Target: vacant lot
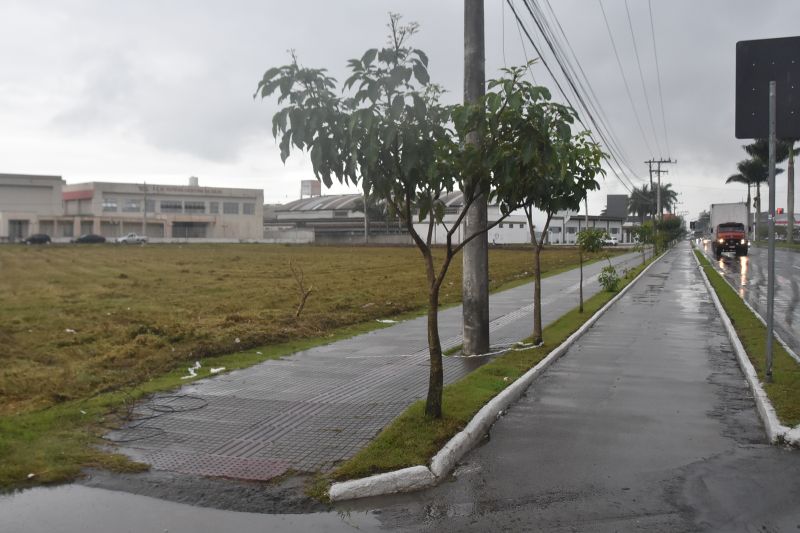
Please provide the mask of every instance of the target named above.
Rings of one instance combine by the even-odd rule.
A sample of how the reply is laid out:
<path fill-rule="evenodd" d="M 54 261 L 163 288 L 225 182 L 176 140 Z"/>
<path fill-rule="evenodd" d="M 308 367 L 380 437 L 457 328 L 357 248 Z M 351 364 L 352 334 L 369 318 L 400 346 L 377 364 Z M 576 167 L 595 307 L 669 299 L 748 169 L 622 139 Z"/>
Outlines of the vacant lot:
<path fill-rule="evenodd" d="M 417 250 L 409 248 L 318 247 L 261 245 L 155 245 L 142 247 L 104 246 L 0 246 L 0 415 L 24 412 L 137 384 L 202 357 L 294 339 L 325 335 L 342 326 L 420 309 L 425 304 L 423 263 Z M 532 253 L 524 249 L 491 251 L 491 275 L 493 287 L 529 275 Z M 552 271 L 576 262 L 576 250 L 545 251 L 543 269 Z M 443 289 L 442 302 L 460 301 L 460 257 Z M 314 288 L 299 319 L 295 319 L 299 288 L 289 264 L 304 273 L 305 286 Z"/>

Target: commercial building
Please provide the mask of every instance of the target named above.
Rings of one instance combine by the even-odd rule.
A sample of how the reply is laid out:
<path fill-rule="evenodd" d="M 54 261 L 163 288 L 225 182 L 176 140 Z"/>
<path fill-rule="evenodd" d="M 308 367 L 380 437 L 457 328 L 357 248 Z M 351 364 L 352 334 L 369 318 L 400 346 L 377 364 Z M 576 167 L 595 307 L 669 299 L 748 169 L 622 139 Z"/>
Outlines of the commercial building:
<path fill-rule="evenodd" d="M 63 186 L 64 214 L 73 220 L 73 230 L 75 234 L 94 233 L 109 237 L 116 237 L 132 232 L 143 233 L 152 239 L 176 240 L 181 239 L 200 239 L 224 241 L 249 240 L 260 240 L 262 236 L 263 202 L 263 190 L 199 186 L 197 178 L 191 178 L 187 186 L 97 182 L 73 184 Z"/>
<path fill-rule="evenodd" d="M 549 242 L 555 244 L 576 244 L 577 234 L 585 228 L 596 228 L 604 230 L 609 236 L 615 238 L 621 243 L 633 243 L 633 228 L 635 224 L 627 215 L 627 195 L 607 195 L 607 202 L 606 209 L 599 215 L 591 215 L 581 214 L 576 211 L 562 211 L 553 216 L 548 231 Z"/>
<path fill-rule="evenodd" d="M 15 242 L 37 233 L 46 233 L 54 236 L 59 215 L 63 214 L 62 199 L 62 188 L 65 182 L 60 176 L 15 174 L 0 174 L 0 242 Z"/>
<path fill-rule="evenodd" d="M 284 205 L 268 206 L 264 223 L 264 239 L 270 242 L 364 243 L 364 199 L 358 194 L 304 197 Z M 369 207 L 369 240 L 373 243 L 398 244 L 414 244 L 399 219 L 386 210 L 381 201 Z M 488 232 L 487 238 L 493 245 L 531 243 L 527 219 L 521 215 L 511 215 Z M 443 224 L 437 224 L 432 237 L 433 244 L 445 244 L 447 229 L 452 227 L 463 207 L 463 197 L 459 191 L 442 196 L 441 200 L 445 206 Z M 488 223 L 496 222 L 501 216 L 499 206 L 491 204 L 488 208 Z M 416 223 L 415 228 L 421 236 L 427 233 L 427 223 Z M 453 236 L 453 242 L 458 243 L 462 238 L 462 228 L 458 227 Z"/>
<path fill-rule="evenodd" d="M 36 233 L 45 233 L 55 241 L 67 241 L 82 234 L 93 233 L 112 238 L 134 232 L 146 235 L 155 241 L 185 240 L 196 239 L 218 241 L 261 241 L 263 234 L 263 190 L 198 186 L 198 178 L 190 178 L 189 186 L 93 182 L 66 185 L 60 176 L 0 174 L 0 241 L 15 242 Z"/>

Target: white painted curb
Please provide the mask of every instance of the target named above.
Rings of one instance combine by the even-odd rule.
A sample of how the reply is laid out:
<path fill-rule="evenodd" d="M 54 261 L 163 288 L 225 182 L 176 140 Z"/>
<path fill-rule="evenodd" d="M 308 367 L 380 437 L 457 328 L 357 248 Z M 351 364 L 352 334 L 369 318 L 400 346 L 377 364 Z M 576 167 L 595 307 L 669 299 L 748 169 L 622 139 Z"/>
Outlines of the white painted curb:
<path fill-rule="evenodd" d="M 665 255 L 661 254 L 633 280 L 591 317 L 575 332 L 536 365 L 507 387 L 480 409 L 464 429 L 451 438 L 439 452 L 432 458 L 430 468 L 420 465 L 378 475 L 331 484 L 329 491 L 330 501 L 340 501 L 350 499 L 412 491 L 432 486 L 442 481 L 464 455 L 483 439 L 491 427 L 507 408 L 519 398 L 537 377 L 566 352 L 569 347 L 582 335 L 654 265 Z"/>
<path fill-rule="evenodd" d="M 735 330 L 714 289 L 711 285 L 699 260 L 694 252 L 694 247 L 692 247 L 691 253 L 697 265 L 705 285 L 722 321 L 735 352 L 738 362 L 753 393 L 758 412 L 763 422 L 768 440 L 772 443 L 776 443 L 782 439 L 789 444 L 800 447 L 800 426 L 793 429 L 781 424 L 771 403 L 759 380 L 757 373 L 750 360 Z"/>

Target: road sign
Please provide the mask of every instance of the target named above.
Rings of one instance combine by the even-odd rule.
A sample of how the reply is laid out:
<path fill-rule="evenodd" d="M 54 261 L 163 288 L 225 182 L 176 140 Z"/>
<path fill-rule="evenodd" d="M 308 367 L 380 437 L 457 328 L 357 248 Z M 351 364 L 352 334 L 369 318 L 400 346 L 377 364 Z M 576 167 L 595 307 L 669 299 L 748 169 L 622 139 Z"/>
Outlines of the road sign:
<path fill-rule="evenodd" d="M 776 136 L 783 139 L 790 138 L 800 138 L 800 37 L 787 37 L 782 38 L 742 41 L 736 43 L 736 90 L 735 137 L 741 139 L 767 138 L 769 134 L 769 85 L 771 81 L 776 81 Z"/>

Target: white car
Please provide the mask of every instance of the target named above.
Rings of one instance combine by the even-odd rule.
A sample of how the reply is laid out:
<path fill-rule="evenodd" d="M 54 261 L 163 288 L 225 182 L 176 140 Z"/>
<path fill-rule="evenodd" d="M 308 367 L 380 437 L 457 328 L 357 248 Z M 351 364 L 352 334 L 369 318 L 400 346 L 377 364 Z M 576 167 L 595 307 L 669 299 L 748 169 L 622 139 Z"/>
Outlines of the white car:
<path fill-rule="evenodd" d="M 146 236 L 135 234 L 137 233 L 130 233 L 126 235 L 115 239 L 115 243 L 128 244 L 135 244 L 146 243 L 148 239 Z"/>
<path fill-rule="evenodd" d="M 604 246 L 617 246 L 618 242 L 617 238 L 613 237 L 607 237 L 602 240 Z"/>

